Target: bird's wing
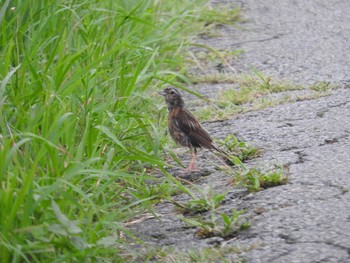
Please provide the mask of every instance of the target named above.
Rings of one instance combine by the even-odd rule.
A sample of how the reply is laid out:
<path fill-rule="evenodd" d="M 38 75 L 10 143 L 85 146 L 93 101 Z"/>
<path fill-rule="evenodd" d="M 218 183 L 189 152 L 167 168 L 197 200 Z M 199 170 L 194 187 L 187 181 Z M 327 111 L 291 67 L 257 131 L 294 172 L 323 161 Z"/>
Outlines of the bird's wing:
<path fill-rule="evenodd" d="M 178 126 L 181 130 L 183 132 L 188 136 L 193 146 L 198 146 L 209 149 L 215 149 L 215 147 L 212 143 L 212 140 L 209 134 L 204 130 L 200 124 L 191 113 L 186 110 L 185 110 L 178 116 L 182 116 L 178 118 L 177 117 Z"/>

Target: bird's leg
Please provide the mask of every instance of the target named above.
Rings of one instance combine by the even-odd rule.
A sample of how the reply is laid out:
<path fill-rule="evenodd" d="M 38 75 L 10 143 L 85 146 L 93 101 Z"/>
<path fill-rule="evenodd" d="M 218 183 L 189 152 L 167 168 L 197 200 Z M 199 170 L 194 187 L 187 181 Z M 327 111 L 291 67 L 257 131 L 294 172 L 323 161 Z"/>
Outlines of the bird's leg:
<path fill-rule="evenodd" d="M 191 160 L 187 169 L 185 170 L 188 171 L 192 171 L 196 170 L 196 165 L 197 153 L 197 149 L 195 148 L 191 148 L 192 156 Z"/>

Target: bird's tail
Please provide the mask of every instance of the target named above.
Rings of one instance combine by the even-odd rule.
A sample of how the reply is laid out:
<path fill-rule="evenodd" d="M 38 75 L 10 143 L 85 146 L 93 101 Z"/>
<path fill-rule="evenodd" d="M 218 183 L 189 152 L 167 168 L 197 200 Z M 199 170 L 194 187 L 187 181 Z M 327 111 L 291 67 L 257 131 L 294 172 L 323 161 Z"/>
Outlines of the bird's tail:
<path fill-rule="evenodd" d="M 224 160 L 226 164 L 230 165 L 234 165 L 234 163 L 233 163 L 231 155 L 226 152 L 223 150 L 219 148 L 215 145 L 213 143 L 213 149 L 214 149 L 218 152 L 219 152 L 221 156 L 220 157 Z"/>

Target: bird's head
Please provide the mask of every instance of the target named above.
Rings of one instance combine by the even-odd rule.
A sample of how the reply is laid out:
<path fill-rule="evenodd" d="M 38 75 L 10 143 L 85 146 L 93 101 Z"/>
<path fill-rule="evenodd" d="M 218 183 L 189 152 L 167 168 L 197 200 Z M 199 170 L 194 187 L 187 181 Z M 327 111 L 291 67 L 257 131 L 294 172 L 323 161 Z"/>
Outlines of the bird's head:
<path fill-rule="evenodd" d="M 184 102 L 181 95 L 177 89 L 170 87 L 167 88 L 162 91 L 158 93 L 163 96 L 164 96 L 165 100 L 168 105 L 169 110 L 170 109 L 174 107 L 182 107 L 184 106 Z"/>

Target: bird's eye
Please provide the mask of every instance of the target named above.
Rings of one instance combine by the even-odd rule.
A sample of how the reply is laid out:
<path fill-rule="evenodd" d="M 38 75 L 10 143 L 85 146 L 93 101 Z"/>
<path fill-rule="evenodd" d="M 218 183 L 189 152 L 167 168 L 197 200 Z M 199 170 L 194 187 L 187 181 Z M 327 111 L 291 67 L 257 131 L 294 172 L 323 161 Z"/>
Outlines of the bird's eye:
<path fill-rule="evenodd" d="M 170 94 L 174 95 L 172 94 L 175 94 L 175 92 L 176 91 L 172 90 L 171 89 Z"/>

